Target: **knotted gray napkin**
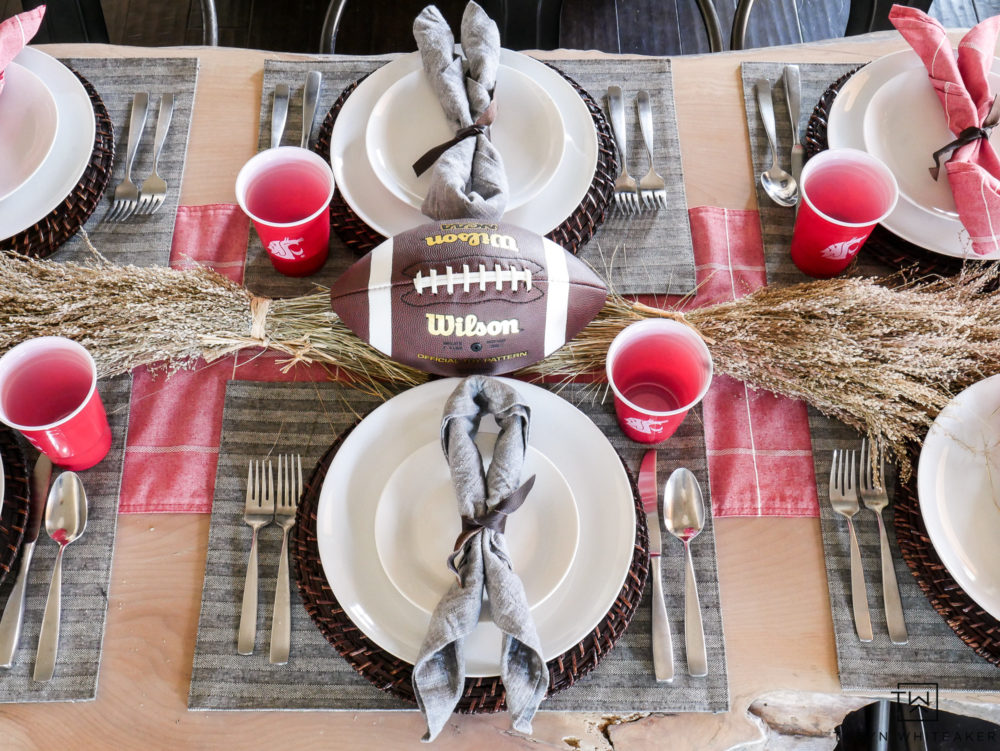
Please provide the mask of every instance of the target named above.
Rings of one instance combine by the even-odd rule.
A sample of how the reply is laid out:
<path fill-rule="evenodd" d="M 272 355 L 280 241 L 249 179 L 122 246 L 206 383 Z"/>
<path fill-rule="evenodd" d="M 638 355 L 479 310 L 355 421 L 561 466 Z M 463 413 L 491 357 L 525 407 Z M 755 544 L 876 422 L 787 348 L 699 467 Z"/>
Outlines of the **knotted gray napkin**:
<path fill-rule="evenodd" d="M 497 26 L 476 2 L 469 2 L 465 9 L 461 26 L 461 42 L 465 59 L 455 54 L 454 37 L 448 24 L 435 6 L 427 6 L 414 21 L 413 32 L 420 52 L 425 73 L 456 136 L 434 160 L 430 186 L 421 209 L 424 214 L 435 219 L 477 218 L 494 221 L 500 219 L 507 205 L 508 185 L 502 158 L 488 136 L 488 129 L 495 115 L 493 96 L 499 64 L 500 42 Z"/>
<path fill-rule="evenodd" d="M 534 477 L 521 485 L 520 477 L 527 444 L 530 412 L 515 390 L 495 379 L 483 376 L 472 376 L 462 380 L 445 404 L 441 432 L 444 451 L 449 463 L 463 527 L 449 564 L 458 577 L 436 607 L 413 670 L 413 689 L 428 726 L 424 741 L 435 739 L 462 696 L 465 679 L 464 639 L 478 626 L 484 591 L 488 594 L 493 621 L 503 633 L 500 673 L 514 729 L 530 734 L 531 721 L 546 693 L 549 675 L 521 580 L 513 571 L 503 533 L 504 518 L 521 504 L 531 487 Z M 482 416 L 492 413 L 500 427 L 489 470 L 484 472 L 482 458 L 474 441 Z"/>

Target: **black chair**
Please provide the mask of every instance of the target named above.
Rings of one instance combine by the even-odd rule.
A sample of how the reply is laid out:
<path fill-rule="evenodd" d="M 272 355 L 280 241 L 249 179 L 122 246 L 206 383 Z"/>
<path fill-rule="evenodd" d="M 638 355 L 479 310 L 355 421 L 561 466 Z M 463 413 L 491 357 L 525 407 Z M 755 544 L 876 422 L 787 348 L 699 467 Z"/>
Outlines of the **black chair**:
<path fill-rule="evenodd" d="M 110 43 L 109 34 L 100 0 L 22 0 L 22 6 L 26 11 L 43 4 L 47 6 L 45 16 L 34 41 L 38 43 Z M 216 9 L 214 0 L 200 0 L 203 23 L 203 45 L 218 46 L 218 23 Z"/>

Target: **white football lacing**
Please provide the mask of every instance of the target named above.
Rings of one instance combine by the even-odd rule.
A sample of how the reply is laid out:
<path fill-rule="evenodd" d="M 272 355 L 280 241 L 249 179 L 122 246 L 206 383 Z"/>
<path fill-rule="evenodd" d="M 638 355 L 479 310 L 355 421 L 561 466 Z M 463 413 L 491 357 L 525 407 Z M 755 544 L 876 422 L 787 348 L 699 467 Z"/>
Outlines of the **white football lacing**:
<path fill-rule="evenodd" d="M 456 286 L 460 285 L 464 292 L 469 292 L 472 285 L 477 285 L 484 293 L 488 284 L 495 286 L 496 291 L 502 291 L 504 283 L 509 283 L 512 291 L 516 292 L 521 282 L 527 291 L 532 288 L 532 277 L 530 269 L 523 269 L 511 267 L 503 268 L 498 262 L 491 271 L 482 263 L 475 272 L 467 264 L 463 264 L 461 273 L 455 273 L 451 266 L 447 266 L 443 274 L 432 268 L 426 277 L 419 270 L 414 278 L 414 285 L 417 293 L 421 294 L 428 289 L 434 294 L 438 294 L 438 286 L 445 286 L 448 294 L 453 294 Z"/>

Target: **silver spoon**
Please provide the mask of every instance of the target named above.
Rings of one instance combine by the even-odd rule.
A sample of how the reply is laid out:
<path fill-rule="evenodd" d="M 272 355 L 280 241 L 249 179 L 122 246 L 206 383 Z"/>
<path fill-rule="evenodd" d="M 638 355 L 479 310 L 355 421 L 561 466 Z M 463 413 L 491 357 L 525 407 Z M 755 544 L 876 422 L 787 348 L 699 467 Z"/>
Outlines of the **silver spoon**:
<path fill-rule="evenodd" d="M 64 472 L 57 478 L 50 491 L 45 513 L 45 524 L 47 533 L 60 546 L 56 558 L 40 632 L 33 676 L 35 681 L 48 681 L 53 675 L 58 648 L 61 610 L 61 578 L 62 558 L 65 548 L 83 534 L 87 521 L 87 501 L 84 489 L 79 477 L 74 472 Z"/>
<path fill-rule="evenodd" d="M 798 200 L 798 186 L 794 178 L 780 167 L 778 160 L 778 153 L 776 144 L 775 125 L 771 86 L 768 80 L 764 78 L 758 78 L 755 83 L 755 90 L 761 117 L 768 140 L 772 157 L 772 163 L 769 169 L 762 172 L 760 176 L 761 184 L 765 192 L 776 204 L 787 207 L 794 207 Z"/>
<path fill-rule="evenodd" d="M 684 544 L 686 556 L 685 615 L 685 643 L 689 674 L 693 676 L 707 676 L 707 655 L 698 593 L 690 542 L 703 530 L 705 519 L 705 508 L 699 484 L 694 475 L 687 468 L 679 468 L 673 472 L 667 481 L 664 491 L 664 523 L 668 531 Z"/>

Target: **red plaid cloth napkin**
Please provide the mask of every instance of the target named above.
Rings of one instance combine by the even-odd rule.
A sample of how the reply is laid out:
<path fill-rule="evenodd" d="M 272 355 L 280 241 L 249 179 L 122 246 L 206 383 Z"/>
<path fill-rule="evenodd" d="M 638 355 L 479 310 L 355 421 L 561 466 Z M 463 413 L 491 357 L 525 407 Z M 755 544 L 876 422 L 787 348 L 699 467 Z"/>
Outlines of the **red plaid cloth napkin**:
<path fill-rule="evenodd" d="M 6 67 L 36 34 L 45 12 L 46 6 L 42 5 L 34 9 L 14 16 L 0 23 L 0 93 L 4 86 L 4 71 Z"/>
<path fill-rule="evenodd" d="M 1000 32 L 1000 16 L 991 17 L 970 30 L 960 41 L 957 60 L 942 24 L 917 9 L 896 5 L 890 11 L 889 19 L 920 57 L 945 111 L 950 129 L 961 142 L 974 135 L 980 127 L 986 125 L 995 99 L 990 90 L 989 79 L 997 37 Z M 980 255 L 1000 250 L 1000 160 L 989 141 L 987 136 L 959 145 L 945 167 L 961 222 L 970 234 L 973 250 Z"/>

